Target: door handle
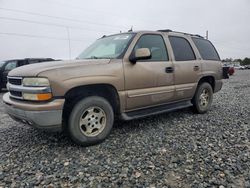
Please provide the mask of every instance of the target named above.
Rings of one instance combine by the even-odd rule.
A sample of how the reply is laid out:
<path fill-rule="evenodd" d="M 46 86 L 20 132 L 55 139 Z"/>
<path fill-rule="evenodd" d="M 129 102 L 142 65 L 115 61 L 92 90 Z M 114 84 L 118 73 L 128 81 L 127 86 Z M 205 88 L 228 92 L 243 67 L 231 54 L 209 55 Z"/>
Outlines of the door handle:
<path fill-rule="evenodd" d="M 193 70 L 196 71 L 197 71 L 201 68 L 198 66 L 194 66 Z"/>
<path fill-rule="evenodd" d="M 174 72 L 174 68 L 172 67 L 166 67 L 165 70 L 166 73 L 170 73 Z"/>

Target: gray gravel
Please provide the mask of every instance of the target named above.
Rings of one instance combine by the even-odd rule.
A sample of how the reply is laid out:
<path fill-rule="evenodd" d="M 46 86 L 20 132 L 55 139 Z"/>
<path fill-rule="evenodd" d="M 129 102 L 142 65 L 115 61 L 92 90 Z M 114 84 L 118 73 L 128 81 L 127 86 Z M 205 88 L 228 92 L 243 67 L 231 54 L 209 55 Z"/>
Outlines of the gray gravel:
<path fill-rule="evenodd" d="M 215 94 L 212 109 L 209 113 L 202 115 L 193 114 L 189 108 L 140 120 L 128 122 L 117 122 L 109 138 L 103 143 L 96 146 L 85 148 L 77 146 L 62 134 L 50 134 L 41 132 L 13 121 L 4 113 L 1 99 L 0 108 L 0 187 L 73 187 L 178 187 L 250 187 L 250 70 L 237 71 L 229 80 L 225 80 L 223 88 L 219 93 Z"/>

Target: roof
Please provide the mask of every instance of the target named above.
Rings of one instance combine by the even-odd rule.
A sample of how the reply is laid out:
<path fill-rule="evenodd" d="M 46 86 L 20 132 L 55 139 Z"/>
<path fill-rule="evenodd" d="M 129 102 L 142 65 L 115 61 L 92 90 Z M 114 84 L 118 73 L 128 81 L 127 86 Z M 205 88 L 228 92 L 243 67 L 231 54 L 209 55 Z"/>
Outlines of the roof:
<path fill-rule="evenodd" d="M 197 37 L 204 38 L 203 36 L 196 34 L 184 33 L 186 32 L 173 31 L 169 29 L 165 29 L 161 30 L 156 30 L 160 32 L 174 33 L 182 34 L 186 35 L 195 36 Z"/>
<path fill-rule="evenodd" d="M 170 33 L 184 35 L 186 35 L 194 37 L 203 38 L 204 40 L 204 37 L 200 35 L 196 34 L 187 33 L 183 32 L 175 31 L 168 29 L 164 29 L 160 30 L 154 31 L 147 30 L 131 31 L 119 33 L 108 35 L 104 35 L 100 38 L 99 39 L 112 36 L 124 34 L 130 34 L 145 33 L 149 32 L 150 33 L 159 33 L 157 32 Z"/>

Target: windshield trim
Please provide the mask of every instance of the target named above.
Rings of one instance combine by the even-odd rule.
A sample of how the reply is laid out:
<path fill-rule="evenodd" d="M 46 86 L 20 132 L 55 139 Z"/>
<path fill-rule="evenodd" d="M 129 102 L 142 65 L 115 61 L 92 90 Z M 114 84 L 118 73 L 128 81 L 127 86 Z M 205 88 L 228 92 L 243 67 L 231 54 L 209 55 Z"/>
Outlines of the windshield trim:
<path fill-rule="evenodd" d="M 126 47 L 122 53 L 116 58 L 114 59 L 123 59 L 131 43 L 136 35 L 136 33 L 130 33 L 128 34 L 132 34 L 132 36 L 130 40 L 128 42 Z"/>

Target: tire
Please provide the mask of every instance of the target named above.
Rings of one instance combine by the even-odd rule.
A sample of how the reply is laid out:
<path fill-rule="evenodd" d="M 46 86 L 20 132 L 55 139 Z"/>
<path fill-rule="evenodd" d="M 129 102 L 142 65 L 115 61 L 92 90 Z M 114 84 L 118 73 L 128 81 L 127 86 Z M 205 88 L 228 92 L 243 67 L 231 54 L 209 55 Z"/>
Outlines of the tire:
<path fill-rule="evenodd" d="M 212 103 L 213 97 L 213 90 L 210 84 L 206 82 L 199 84 L 194 97 L 192 100 L 193 106 L 193 108 L 196 113 L 203 114 L 207 112 L 210 108 Z"/>
<path fill-rule="evenodd" d="M 107 100 L 101 97 L 95 96 L 91 96 L 79 101 L 73 108 L 70 114 L 68 124 L 68 132 L 72 140 L 78 144 L 83 146 L 87 146 L 94 145 L 101 142 L 107 138 L 110 133 L 113 126 L 114 118 L 114 113 L 112 107 Z"/>

